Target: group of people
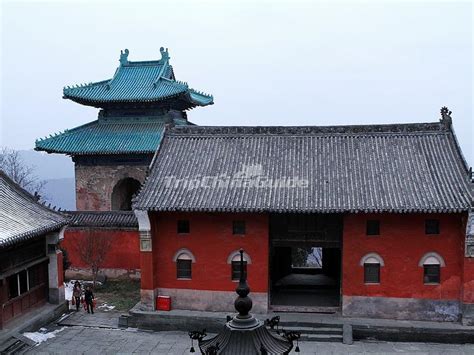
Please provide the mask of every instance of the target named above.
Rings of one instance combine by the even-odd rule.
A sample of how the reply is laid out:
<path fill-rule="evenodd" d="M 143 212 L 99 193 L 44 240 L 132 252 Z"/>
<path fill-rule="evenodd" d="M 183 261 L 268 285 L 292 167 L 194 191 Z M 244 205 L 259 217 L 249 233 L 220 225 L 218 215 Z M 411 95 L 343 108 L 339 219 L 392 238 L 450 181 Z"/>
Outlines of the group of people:
<path fill-rule="evenodd" d="M 76 311 L 79 311 L 81 304 L 84 304 L 84 308 L 88 311 L 86 312 L 94 314 L 94 296 L 90 286 L 88 284 L 86 287 L 84 292 L 84 296 L 82 298 L 82 293 L 83 295 L 81 284 L 77 280 L 74 285 L 73 292 L 73 297 L 74 303 L 76 307 Z"/>

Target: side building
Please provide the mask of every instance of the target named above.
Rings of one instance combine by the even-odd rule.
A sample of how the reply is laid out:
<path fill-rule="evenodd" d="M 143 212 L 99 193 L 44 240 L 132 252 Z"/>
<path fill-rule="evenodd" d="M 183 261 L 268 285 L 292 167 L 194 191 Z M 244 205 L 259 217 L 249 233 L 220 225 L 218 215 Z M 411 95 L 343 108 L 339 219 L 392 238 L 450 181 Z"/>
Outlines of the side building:
<path fill-rule="evenodd" d="M 167 49 L 161 48 L 161 59 L 148 61 L 128 61 L 128 49 L 121 52 L 119 66 L 111 79 L 64 88 L 63 97 L 83 105 L 99 108 L 98 119 L 78 127 L 36 141 L 36 150 L 69 155 L 75 164 L 76 210 L 85 213 L 83 217 L 74 212 L 74 230 L 66 230 L 65 241 L 66 246 L 79 242 L 89 232 L 109 238 L 117 238 L 110 248 L 110 258 L 117 261 L 109 265 L 107 272 L 109 276 L 129 274 L 139 275 L 139 269 L 132 270 L 120 247 L 127 243 L 124 239 L 131 229 L 135 229 L 135 240 L 139 237 L 134 222 L 119 226 L 115 222 L 124 216 L 120 213 L 111 213 L 111 211 L 131 211 L 131 200 L 143 183 L 154 154 L 161 141 L 165 127 L 193 125 L 187 120 L 187 111 L 199 106 L 213 105 L 213 97 L 190 88 L 187 83 L 176 80 L 173 68 L 170 64 L 170 57 Z M 69 250 L 73 261 L 72 268 L 76 271 L 84 269 L 78 262 L 74 250 Z M 101 218 L 97 213 L 92 217 L 91 212 L 105 211 Z M 129 257 L 139 250 L 131 249 Z"/>
<path fill-rule="evenodd" d="M 30 194 L 10 179 L 7 175 L 0 171 L 0 329 L 4 328 L 11 321 L 46 303 L 58 304 L 64 301 L 63 269 L 62 252 L 56 247 L 62 238 L 67 221 L 65 216 L 37 202 L 36 198 Z"/>
<path fill-rule="evenodd" d="M 356 126 L 309 127 L 175 127 L 166 132 L 145 184 L 134 203 L 140 234 L 141 292 L 143 306 L 153 309 L 157 295 L 171 296 L 173 308 L 218 311 L 232 311 L 236 283 L 239 278 L 238 250 L 244 247 L 249 282 L 256 312 L 277 311 L 307 311 L 340 312 L 347 316 L 406 319 L 474 322 L 474 256 L 472 248 L 473 198 L 472 178 L 455 137 L 449 111 L 443 107 L 441 122 L 428 123 Z"/>

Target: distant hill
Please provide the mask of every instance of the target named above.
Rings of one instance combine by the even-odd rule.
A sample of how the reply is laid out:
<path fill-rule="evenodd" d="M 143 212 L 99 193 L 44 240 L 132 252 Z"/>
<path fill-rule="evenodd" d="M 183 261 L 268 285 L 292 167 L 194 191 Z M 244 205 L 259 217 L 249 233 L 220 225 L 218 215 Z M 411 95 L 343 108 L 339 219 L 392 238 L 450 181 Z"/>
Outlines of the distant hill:
<path fill-rule="evenodd" d="M 34 167 L 37 177 L 44 180 L 66 178 L 74 178 L 74 165 L 70 157 L 60 154 L 51 154 L 30 150 L 18 151 L 26 164 Z"/>
<path fill-rule="evenodd" d="M 33 167 L 35 175 L 41 180 L 47 181 L 43 193 L 43 199 L 52 205 L 65 210 L 75 210 L 75 192 L 74 169 L 74 165 L 70 157 L 58 154 L 49 154 L 32 150 L 24 150 L 19 152 L 25 164 Z"/>
<path fill-rule="evenodd" d="M 60 179 L 51 179 L 45 180 L 46 184 L 44 188 L 43 197 L 46 201 L 52 205 L 62 209 L 63 210 L 76 210 L 75 201 L 75 182 L 74 178 L 62 178 Z"/>

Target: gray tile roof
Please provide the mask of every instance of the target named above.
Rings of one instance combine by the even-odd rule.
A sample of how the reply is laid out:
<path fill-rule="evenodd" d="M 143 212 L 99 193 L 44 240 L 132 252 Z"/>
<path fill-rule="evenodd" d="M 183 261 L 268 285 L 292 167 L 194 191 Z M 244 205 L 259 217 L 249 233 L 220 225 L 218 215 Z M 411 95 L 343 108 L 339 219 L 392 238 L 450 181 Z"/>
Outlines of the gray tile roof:
<path fill-rule="evenodd" d="M 68 227 L 85 227 L 108 228 L 138 228 L 138 223 L 133 211 L 72 211 L 65 213 L 70 216 L 71 220 Z"/>
<path fill-rule="evenodd" d="M 176 127 L 166 132 L 148 177 L 134 204 L 135 209 L 163 211 L 219 211 L 294 212 L 447 212 L 467 211 L 471 206 L 473 192 L 468 171 L 450 124 L 446 122 L 435 123 L 353 126 L 309 127 Z M 297 187 L 282 186 L 290 179 L 297 182 Z"/>
<path fill-rule="evenodd" d="M 4 172 L 0 171 L 0 248 L 56 230 L 58 230 L 67 223 L 67 218 L 61 214 L 37 202 L 35 197 L 34 197 L 10 179 Z"/>

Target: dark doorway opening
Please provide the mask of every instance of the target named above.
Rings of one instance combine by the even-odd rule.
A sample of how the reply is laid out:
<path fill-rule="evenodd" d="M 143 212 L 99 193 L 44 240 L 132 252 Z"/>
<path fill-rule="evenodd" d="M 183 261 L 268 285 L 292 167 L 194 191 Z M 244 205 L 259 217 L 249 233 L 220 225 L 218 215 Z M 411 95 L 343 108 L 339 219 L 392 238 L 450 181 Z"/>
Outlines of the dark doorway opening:
<path fill-rule="evenodd" d="M 270 305 L 273 310 L 329 312 L 334 312 L 338 310 L 340 305 L 341 263 L 342 216 L 329 214 L 286 214 L 284 215 L 273 215 L 270 219 L 270 241 L 271 245 L 270 262 Z"/>
<path fill-rule="evenodd" d="M 141 185 L 139 181 L 135 179 L 131 178 L 126 178 L 119 181 L 114 187 L 112 192 L 111 203 L 111 209 L 114 210 L 130 211 L 132 208 L 132 199 L 135 194 L 139 191 Z"/>

